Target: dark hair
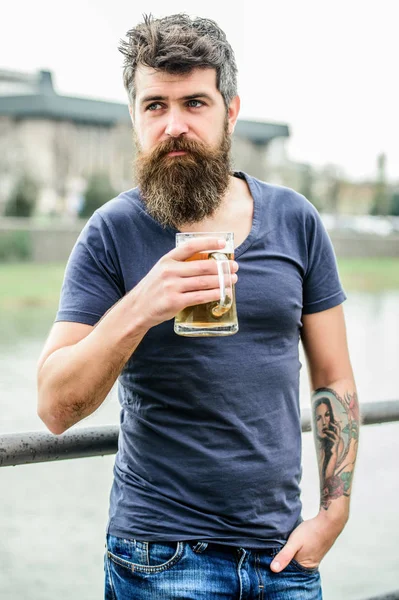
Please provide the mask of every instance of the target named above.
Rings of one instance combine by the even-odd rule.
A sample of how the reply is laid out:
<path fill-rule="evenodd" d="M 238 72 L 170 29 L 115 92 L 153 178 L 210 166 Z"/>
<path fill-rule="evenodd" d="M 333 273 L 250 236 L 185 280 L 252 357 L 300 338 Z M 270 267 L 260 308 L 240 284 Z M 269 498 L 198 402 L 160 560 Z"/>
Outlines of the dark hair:
<path fill-rule="evenodd" d="M 180 13 L 155 20 L 151 15 L 143 15 L 144 21 L 126 33 L 127 41 L 121 40 L 119 50 L 125 57 L 123 68 L 123 80 L 131 105 L 135 98 L 135 73 L 139 65 L 150 67 L 173 74 L 186 74 L 197 68 L 212 68 L 216 69 L 217 85 L 227 108 L 232 100 L 237 94 L 237 69 L 234 53 L 226 38 L 225 34 L 214 21 L 204 18 L 191 18 L 184 13 Z"/>
<path fill-rule="evenodd" d="M 320 405 L 324 404 L 327 406 L 328 410 L 330 413 L 330 423 L 335 423 L 334 415 L 330 399 L 327 397 L 320 397 L 315 403 L 313 408 L 314 412 L 314 415 L 316 415 L 316 410 Z"/>

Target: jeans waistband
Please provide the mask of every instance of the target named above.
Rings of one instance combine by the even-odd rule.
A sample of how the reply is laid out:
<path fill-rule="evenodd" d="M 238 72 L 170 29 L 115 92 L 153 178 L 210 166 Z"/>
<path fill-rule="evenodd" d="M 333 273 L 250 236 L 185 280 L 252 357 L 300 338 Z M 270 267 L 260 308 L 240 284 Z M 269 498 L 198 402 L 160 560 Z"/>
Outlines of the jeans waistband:
<path fill-rule="evenodd" d="M 191 545 L 194 552 L 199 554 L 205 551 L 215 551 L 228 553 L 232 554 L 236 554 L 240 550 L 239 546 L 230 545 L 226 544 L 211 542 L 206 542 L 195 540 L 187 542 Z M 248 551 L 261 552 L 265 554 L 273 555 L 275 552 L 273 548 L 267 548 L 260 550 L 253 549 L 246 547 L 244 549 Z"/>

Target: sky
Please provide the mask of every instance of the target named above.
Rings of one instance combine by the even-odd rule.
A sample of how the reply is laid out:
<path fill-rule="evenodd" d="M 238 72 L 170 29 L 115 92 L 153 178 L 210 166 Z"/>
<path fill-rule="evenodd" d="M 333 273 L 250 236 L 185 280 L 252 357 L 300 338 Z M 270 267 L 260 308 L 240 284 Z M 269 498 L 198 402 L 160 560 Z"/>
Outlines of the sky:
<path fill-rule="evenodd" d="M 2 12 L 0 24 L 0 69 L 12 69 L 30 72 L 45 69 L 52 71 L 57 92 L 61 94 L 127 102 L 122 82 L 122 56 L 116 48 L 128 30 L 142 20 L 143 13 L 151 13 L 157 17 L 180 12 L 214 19 L 224 30 L 235 52 L 239 72 L 238 81 L 242 118 L 289 124 L 290 133 L 286 146 L 289 159 L 318 166 L 337 165 L 345 177 L 355 180 L 376 178 L 378 153 L 387 154 L 387 177 L 399 183 L 399 104 L 397 22 L 399 0 L 244 0 L 204 0 L 194 3 L 183 0 L 131 0 L 70 0 L 66 3 L 43 0 L 12 0 Z"/>

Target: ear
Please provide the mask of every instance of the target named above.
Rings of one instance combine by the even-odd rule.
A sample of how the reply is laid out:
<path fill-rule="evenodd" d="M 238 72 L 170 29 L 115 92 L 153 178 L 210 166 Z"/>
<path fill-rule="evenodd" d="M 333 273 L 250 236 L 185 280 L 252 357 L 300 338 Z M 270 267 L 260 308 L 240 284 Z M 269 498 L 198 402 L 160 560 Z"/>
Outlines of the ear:
<path fill-rule="evenodd" d="M 240 106 L 240 99 L 238 95 L 231 100 L 228 110 L 228 131 L 231 135 L 234 131 L 236 122 L 239 114 Z"/>

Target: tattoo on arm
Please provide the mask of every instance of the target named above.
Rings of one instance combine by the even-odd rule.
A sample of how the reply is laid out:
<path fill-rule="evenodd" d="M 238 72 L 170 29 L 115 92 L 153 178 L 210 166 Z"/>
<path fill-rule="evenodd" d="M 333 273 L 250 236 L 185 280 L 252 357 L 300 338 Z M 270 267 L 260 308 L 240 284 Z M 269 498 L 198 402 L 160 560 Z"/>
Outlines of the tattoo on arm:
<path fill-rule="evenodd" d="M 335 390 L 328 388 L 320 388 L 313 393 L 312 400 L 312 408 L 313 428 L 316 446 L 320 477 L 321 497 L 321 507 L 327 511 L 332 501 L 342 496 L 349 496 L 350 494 L 357 449 L 359 433 L 359 406 L 356 392 L 346 392 L 342 398 Z"/>

